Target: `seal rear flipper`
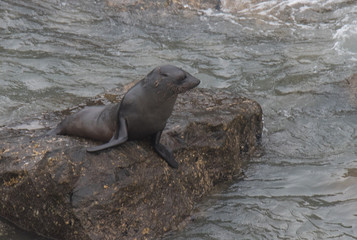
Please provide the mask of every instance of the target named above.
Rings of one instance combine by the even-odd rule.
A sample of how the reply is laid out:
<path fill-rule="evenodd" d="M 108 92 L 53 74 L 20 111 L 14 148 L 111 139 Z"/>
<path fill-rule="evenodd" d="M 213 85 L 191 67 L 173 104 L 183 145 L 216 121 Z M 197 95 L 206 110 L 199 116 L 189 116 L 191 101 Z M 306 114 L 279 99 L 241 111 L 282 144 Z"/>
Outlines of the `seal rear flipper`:
<path fill-rule="evenodd" d="M 178 167 L 178 163 L 176 162 L 172 153 L 168 148 L 161 144 L 160 145 L 160 140 L 162 132 L 163 131 L 160 131 L 156 133 L 154 140 L 154 147 L 157 153 L 167 162 L 170 167 L 177 169 Z"/>
<path fill-rule="evenodd" d="M 48 131 L 43 135 L 46 136 L 51 136 L 60 135 L 60 134 L 62 130 L 62 127 L 61 129 L 58 125 L 57 127 Z"/>

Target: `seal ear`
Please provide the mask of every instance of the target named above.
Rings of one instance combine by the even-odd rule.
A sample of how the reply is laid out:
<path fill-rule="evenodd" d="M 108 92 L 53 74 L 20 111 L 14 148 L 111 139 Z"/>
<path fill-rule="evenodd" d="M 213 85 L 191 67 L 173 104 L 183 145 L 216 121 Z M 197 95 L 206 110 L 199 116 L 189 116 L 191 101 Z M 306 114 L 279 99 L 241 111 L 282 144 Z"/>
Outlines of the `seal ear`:
<path fill-rule="evenodd" d="M 158 79 L 160 79 L 160 67 L 158 67 L 154 69 L 145 77 L 143 82 L 145 83 L 144 85 L 150 84 L 154 84 L 154 82 Z"/>

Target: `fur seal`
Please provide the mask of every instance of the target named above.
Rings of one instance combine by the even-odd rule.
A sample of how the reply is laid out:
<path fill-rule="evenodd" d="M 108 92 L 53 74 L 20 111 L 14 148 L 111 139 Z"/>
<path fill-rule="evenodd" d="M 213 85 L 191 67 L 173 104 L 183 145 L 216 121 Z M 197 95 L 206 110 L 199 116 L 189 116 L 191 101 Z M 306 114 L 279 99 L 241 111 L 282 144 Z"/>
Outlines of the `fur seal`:
<path fill-rule="evenodd" d="M 183 93 L 197 86 L 201 81 L 183 70 L 173 65 L 163 65 L 152 70 L 147 76 L 127 91 L 120 103 L 101 106 L 97 106 L 87 107 L 63 120 L 50 134 L 67 135 L 77 136 L 105 142 L 105 144 L 88 148 L 87 152 L 96 152 L 119 145 L 129 140 L 133 140 L 142 139 L 151 136 L 153 140 L 154 147 L 157 153 L 173 168 L 177 168 L 178 164 L 174 159 L 172 152 L 160 143 L 161 134 L 165 127 L 166 123 L 172 112 L 178 94 Z"/>

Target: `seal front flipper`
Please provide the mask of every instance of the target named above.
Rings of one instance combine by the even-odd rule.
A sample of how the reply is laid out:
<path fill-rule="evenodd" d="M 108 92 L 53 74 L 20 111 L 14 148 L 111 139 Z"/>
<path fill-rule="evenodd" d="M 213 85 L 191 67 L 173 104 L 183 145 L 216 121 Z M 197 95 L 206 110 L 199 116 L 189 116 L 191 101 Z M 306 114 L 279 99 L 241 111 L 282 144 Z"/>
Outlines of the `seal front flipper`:
<path fill-rule="evenodd" d="M 173 168 L 177 169 L 178 168 L 178 164 L 175 160 L 173 155 L 171 151 L 164 146 L 165 145 L 160 144 L 160 140 L 162 132 L 163 131 L 160 131 L 156 133 L 154 140 L 154 147 L 156 151 L 168 164 L 170 166 Z"/>
<path fill-rule="evenodd" d="M 102 145 L 97 146 L 89 148 L 87 148 L 87 151 L 90 152 L 95 152 L 99 151 L 116 146 L 117 146 L 127 141 L 128 137 L 128 134 L 126 122 L 124 118 L 120 118 L 119 121 L 119 126 L 120 124 L 119 130 L 117 130 L 114 134 L 112 138 L 109 142 Z"/>

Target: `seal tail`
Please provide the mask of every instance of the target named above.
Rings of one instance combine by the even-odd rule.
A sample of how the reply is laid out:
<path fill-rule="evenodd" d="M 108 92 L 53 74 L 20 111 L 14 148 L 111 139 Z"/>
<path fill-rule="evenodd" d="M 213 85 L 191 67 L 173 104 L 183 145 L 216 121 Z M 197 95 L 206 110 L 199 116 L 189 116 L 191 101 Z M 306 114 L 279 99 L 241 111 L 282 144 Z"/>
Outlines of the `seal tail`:
<path fill-rule="evenodd" d="M 58 126 L 57 127 L 48 131 L 44 133 L 39 136 L 41 138 L 45 137 L 52 136 L 60 135 L 61 133 L 61 131 Z"/>

